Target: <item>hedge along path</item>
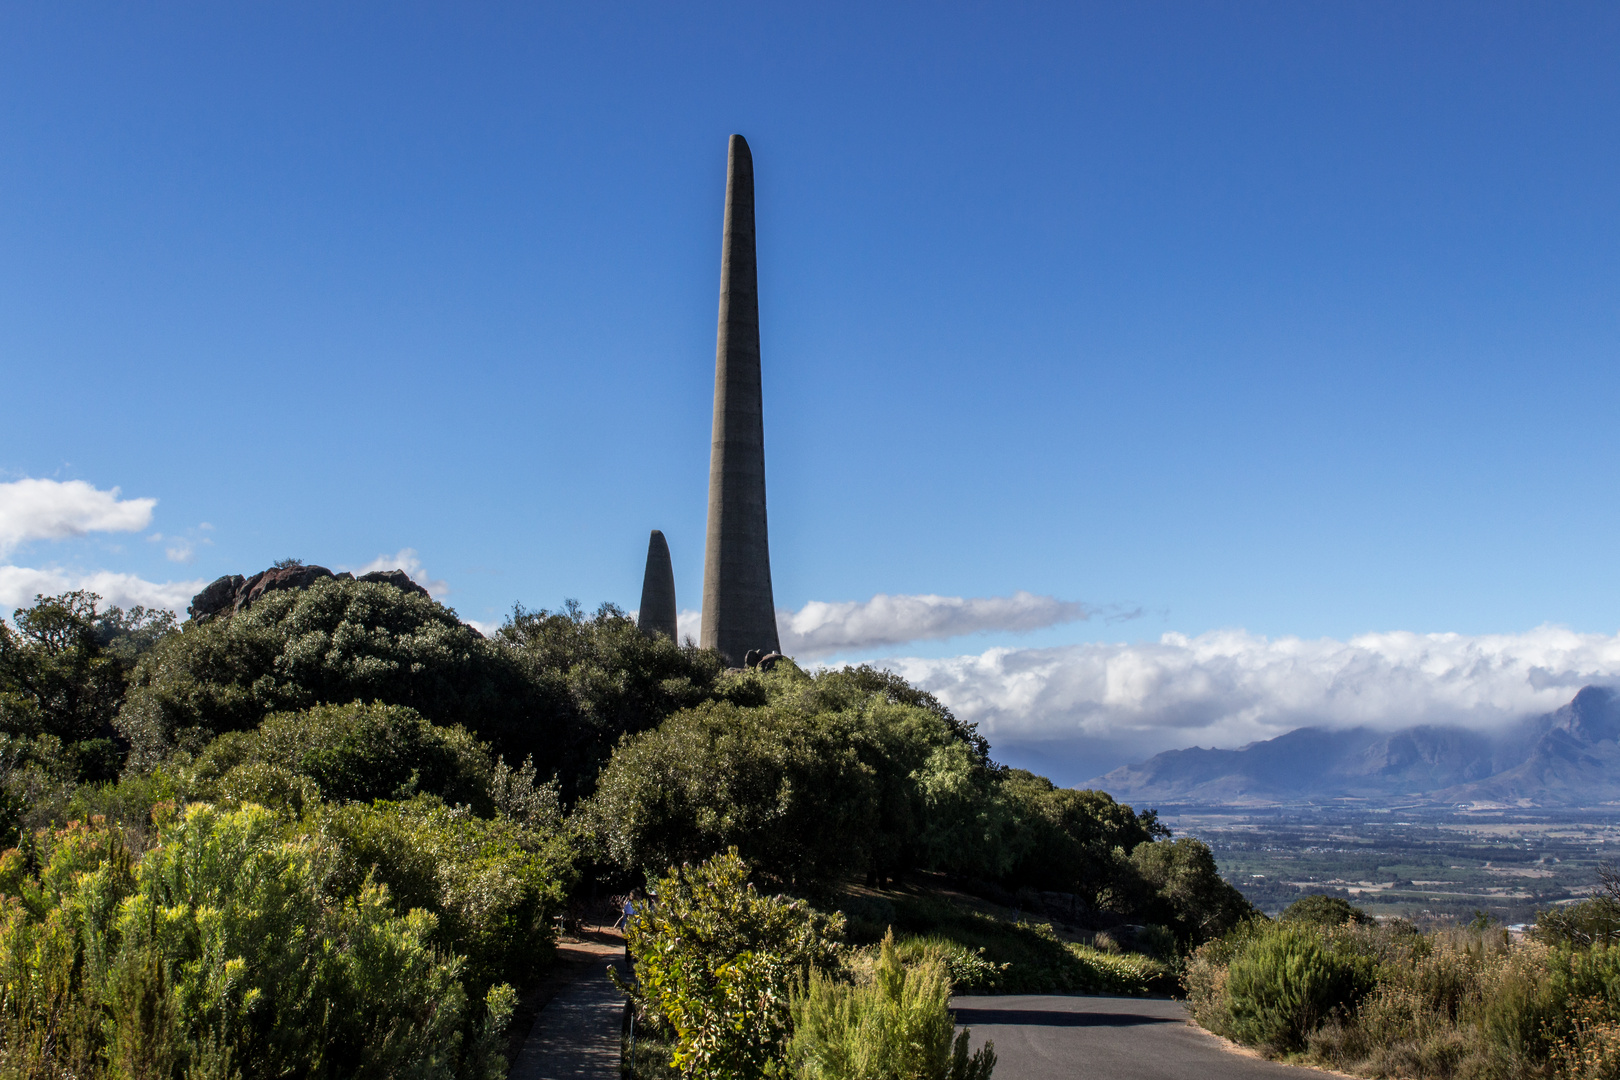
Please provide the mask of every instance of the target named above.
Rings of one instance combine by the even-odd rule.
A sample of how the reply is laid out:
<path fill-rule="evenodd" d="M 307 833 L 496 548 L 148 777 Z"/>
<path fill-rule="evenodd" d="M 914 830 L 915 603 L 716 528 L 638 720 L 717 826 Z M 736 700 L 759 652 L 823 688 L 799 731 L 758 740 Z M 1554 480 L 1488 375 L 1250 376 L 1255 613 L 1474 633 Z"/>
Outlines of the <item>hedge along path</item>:
<path fill-rule="evenodd" d="M 592 962 L 582 965 L 576 977 L 541 1009 L 510 1070 L 508 1080 L 619 1080 L 624 999 L 605 973 L 610 961 L 623 977 L 626 970 L 622 948 L 595 947 Z"/>

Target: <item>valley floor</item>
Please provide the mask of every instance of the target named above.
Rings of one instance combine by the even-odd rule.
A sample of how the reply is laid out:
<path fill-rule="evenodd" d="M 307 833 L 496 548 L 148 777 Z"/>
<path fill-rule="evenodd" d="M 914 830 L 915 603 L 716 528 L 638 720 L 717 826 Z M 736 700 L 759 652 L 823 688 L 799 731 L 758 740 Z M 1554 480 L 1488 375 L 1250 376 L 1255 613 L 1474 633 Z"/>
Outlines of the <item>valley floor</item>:
<path fill-rule="evenodd" d="M 1620 860 L 1620 808 L 1580 810 L 1488 809 L 1443 811 L 1432 809 L 1334 805 L 1272 808 L 1162 807 L 1161 818 L 1180 836 L 1194 836 L 1210 845 L 1223 875 L 1264 911 L 1273 915 L 1306 892 L 1337 894 L 1375 915 L 1399 916 L 1421 922 L 1468 920 L 1479 910 L 1508 925 L 1533 922 L 1536 911 L 1582 898 L 1593 890 L 1600 862 Z"/>

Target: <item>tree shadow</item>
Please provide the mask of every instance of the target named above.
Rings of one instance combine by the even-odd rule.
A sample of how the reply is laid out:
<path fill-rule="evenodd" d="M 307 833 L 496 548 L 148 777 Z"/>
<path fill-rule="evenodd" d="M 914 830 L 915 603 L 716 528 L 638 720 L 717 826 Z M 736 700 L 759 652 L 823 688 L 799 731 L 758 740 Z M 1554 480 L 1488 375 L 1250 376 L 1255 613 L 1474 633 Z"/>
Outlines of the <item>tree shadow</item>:
<path fill-rule="evenodd" d="M 987 1025 L 1061 1027 L 1118 1027 L 1157 1024 L 1178 1024 L 1182 1022 L 1179 1018 L 1127 1012 L 1097 1012 L 1021 1009 L 1000 1010 L 969 1007 L 953 1009 L 957 1025 L 970 1026 Z"/>

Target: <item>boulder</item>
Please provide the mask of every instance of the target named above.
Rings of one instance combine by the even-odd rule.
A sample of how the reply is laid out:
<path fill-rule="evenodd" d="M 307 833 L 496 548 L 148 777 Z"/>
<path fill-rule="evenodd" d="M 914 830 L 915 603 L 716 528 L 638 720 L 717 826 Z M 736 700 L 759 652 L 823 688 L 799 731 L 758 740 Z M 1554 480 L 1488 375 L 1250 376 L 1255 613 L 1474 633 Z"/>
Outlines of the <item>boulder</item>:
<path fill-rule="evenodd" d="M 426 589 L 415 581 L 401 568 L 387 571 L 373 571 L 359 576 L 357 580 L 365 582 L 373 582 L 393 585 L 397 588 L 407 593 L 416 593 L 426 596 L 430 595 Z"/>
<path fill-rule="evenodd" d="M 328 568 L 312 565 L 295 565 L 267 569 L 246 582 L 237 602 L 235 610 L 241 610 L 267 593 L 281 590 L 306 588 L 324 578 L 333 578 L 333 574 Z"/>
<path fill-rule="evenodd" d="M 322 579 L 355 580 L 391 585 L 405 592 L 429 596 L 427 590 L 413 580 L 401 569 L 368 572 L 356 578 L 349 571 L 335 575 L 325 567 L 300 564 L 270 568 L 246 579 L 241 575 L 226 575 L 216 580 L 194 597 L 187 611 L 191 621 L 200 623 L 221 615 L 229 616 L 246 608 L 267 593 L 281 590 L 306 588 Z"/>
<path fill-rule="evenodd" d="M 225 609 L 234 609 L 236 598 L 244 583 L 243 575 L 226 575 L 217 579 L 194 597 L 188 609 L 188 615 L 193 621 L 200 622 L 204 621 Z"/>

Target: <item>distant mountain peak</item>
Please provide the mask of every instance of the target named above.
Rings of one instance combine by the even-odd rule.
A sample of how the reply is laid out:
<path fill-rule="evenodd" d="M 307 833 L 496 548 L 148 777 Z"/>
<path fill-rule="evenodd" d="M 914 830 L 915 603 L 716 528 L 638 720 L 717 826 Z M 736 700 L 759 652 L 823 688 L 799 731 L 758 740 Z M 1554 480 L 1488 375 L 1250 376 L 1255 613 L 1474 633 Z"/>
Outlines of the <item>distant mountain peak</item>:
<path fill-rule="evenodd" d="M 1235 750 L 1189 748 L 1161 753 L 1139 764 L 1122 767 L 1090 782 L 1127 802 L 1154 804 L 1253 805 L 1323 802 L 1346 798 L 1413 800 L 1447 804 L 1470 803 L 1563 806 L 1620 802 L 1620 696 L 1610 687 L 1595 685 L 1582 688 L 1567 705 L 1547 715 L 1529 718 L 1491 735 L 1456 726 L 1421 725 L 1392 731 L 1306 727 Z"/>

